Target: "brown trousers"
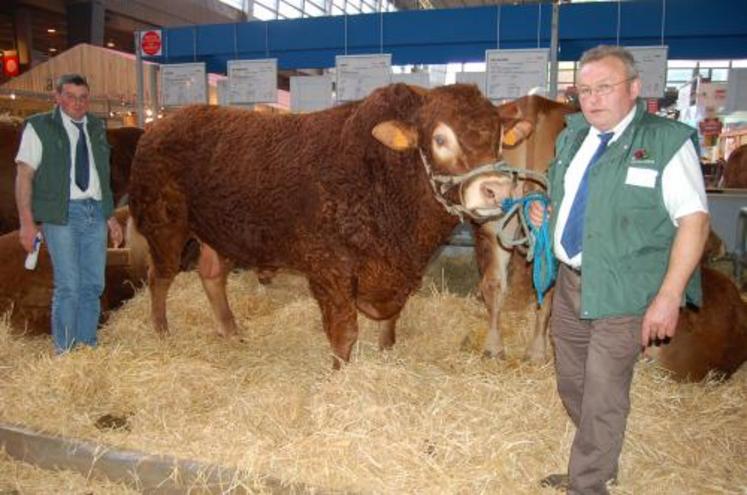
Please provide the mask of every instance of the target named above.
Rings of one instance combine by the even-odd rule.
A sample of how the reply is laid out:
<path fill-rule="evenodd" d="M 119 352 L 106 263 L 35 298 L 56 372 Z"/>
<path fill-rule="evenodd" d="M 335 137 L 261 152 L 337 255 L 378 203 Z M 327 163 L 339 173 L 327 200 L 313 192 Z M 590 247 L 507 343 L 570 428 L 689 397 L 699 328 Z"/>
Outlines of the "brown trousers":
<path fill-rule="evenodd" d="M 569 494 L 608 494 L 606 482 L 616 478 L 630 404 L 629 394 L 634 368 L 641 349 L 640 338 L 642 316 L 605 318 L 596 320 L 580 320 L 581 275 L 561 263 L 556 284 L 550 323 L 555 349 L 555 361 L 558 391 L 564 405 L 577 428 L 571 449 L 568 472 L 570 479 Z"/>

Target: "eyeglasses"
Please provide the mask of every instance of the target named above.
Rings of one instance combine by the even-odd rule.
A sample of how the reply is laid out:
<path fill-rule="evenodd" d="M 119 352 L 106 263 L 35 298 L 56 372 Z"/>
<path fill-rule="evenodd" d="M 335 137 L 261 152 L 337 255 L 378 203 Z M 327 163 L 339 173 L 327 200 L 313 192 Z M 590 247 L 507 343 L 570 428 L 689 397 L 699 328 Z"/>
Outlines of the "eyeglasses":
<path fill-rule="evenodd" d="M 611 93 L 614 87 L 627 82 L 632 81 L 636 77 L 631 77 L 616 83 L 605 83 L 598 85 L 594 87 L 586 86 L 580 86 L 577 91 L 580 98 L 586 98 L 591 97 L 592 93 L 597 96 L 605 96 Z"/>
<path fill-rule="evenodd" d="M 84 103 L 88 102 L 89 98 L 88 94 L 77 96 L 71 93 L 66 92 L 62 92 L 62 97 L 72 102 Z"/>

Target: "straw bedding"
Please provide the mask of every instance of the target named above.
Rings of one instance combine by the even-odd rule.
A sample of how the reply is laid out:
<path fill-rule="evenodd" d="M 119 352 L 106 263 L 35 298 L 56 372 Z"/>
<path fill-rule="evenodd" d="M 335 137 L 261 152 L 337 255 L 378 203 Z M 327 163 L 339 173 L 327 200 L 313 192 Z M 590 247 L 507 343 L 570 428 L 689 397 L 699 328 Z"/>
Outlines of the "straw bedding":
<path fill-rule="evenodd" d="M 321 327 L 320 313 L 302 278 L 280 273 L 271 286 L 260 286 L 252 273 L 233 273 L 229 280 L 229 298 L 243 332 L 237 339 L 215 337 L 211 313 L 197 275 L 179 274 L 169 294 L 170 336 L 159 339 L 150 328 L 148 291 L 142 291 L 114 315 L 100 332 L 100 346 L 54 358 L 48 338 L 26 339 L 11 336 L 7 323 L 0 324 L 0 421 L 116 446 L 240 468 L 248 480 L 265 475 L 322 489 L 383 494 L 520 494 L 555 493 L 537 486 L 539 478 L 565 469 L 573 428 L 557 397 L 552 365 L 532 366 L 519 360 L 530 334 L 526 304 L 514 304 L 502 320 L 509 358 L 502 362 L 481 359 L 474 349 L 461 350 L 464 335 L 475 348 L 485 325 L 484 307 L 478 300 L 427 287 L 409 301 L 398 326 L 398 341 L 392 352 L 377 351 L 377 324 L 360 318 L 361 334 L 350 365 L 333 373 L 329 346 Z M 723 383 L 677 384 L 652 363 L 640 362 L 633 386 L 631 413 L 616 494 L 747 494 L 747 368 Z M 97 419 L 107 414 L 127 418 L 126 428 L 96 428 Z M 24 474 L 17 485 L 34 477 Z"/>

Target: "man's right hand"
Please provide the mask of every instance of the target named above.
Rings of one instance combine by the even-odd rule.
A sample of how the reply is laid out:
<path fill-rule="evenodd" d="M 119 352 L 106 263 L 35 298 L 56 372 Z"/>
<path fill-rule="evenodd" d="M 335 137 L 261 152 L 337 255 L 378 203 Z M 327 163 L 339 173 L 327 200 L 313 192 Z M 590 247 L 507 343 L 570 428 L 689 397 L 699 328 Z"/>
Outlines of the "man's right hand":
<path fill-rule="evenodd" d="M 31 224 L 21 225 L 19 232 L 19 240 L 24 249 L 28 252 L 31 252 L 33 249 L 35 238 L 39 230 L 35 223 L 29 223 Z"/>
<path fill-rule="evenodd" d="M 529 209 L 529 220 L 532 225 L 536 228 L 540 228 L 544 219 L 546 210 L 548 215 L 549 215 L 552 209 L 549 205 L 546 209 L 540 201 L 533 201 Z"/>

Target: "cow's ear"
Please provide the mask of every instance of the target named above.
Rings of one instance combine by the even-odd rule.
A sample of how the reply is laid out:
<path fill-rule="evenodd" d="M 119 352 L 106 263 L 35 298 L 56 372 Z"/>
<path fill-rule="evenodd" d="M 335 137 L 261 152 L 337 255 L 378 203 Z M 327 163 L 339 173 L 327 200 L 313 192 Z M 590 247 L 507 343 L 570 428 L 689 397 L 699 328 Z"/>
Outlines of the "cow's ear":
<path fill-rule="evenodd" d="M 512 102 L 505 103 L 497 107 L 498 108 L 498 112 L 502 120 L 506 121 L 521 118 L 521 110 L 519 106 L 516 101 L 510 101 Z"/>
<path fill-rule="evenodd" d="M 372 135 L 383 144 L 393 150 L 400 151 L 411 149 L 417 146 L 418 140 L 417 131 L 412 127 L 400 121 L 393 120 L 389 120 L 376 125 L 372 131 Z"/>
<path fill-rule="evenodd" d="M 534 128 L 533 124 L 529 121 L 524 119 L 517 120 L 510 125 L 506 125 L 502 138 L 503 145 L 512 146 L 517 144 L 530 136 Z"/>

